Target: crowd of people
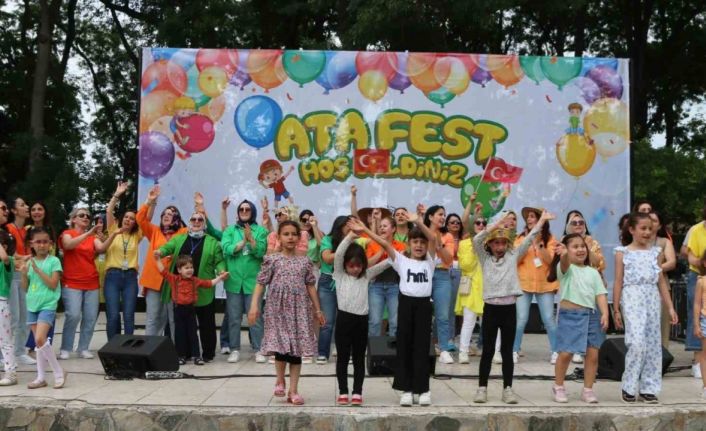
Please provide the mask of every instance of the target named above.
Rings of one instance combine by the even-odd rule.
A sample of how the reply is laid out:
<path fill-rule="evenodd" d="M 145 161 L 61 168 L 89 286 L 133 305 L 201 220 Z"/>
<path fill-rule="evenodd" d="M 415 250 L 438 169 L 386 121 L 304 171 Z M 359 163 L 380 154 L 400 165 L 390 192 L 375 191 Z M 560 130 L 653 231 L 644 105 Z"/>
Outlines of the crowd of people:
<path fill-rule="evenodd" d="M 522 342 L 532 303 L 536 302 L 549 342 L 546 359 L 556 368 L 552 396 L 557 403 L 568 402 L 564 381 L 570 362 L 585 363 L 582 401 L 599 402 L 593 390 L 600 348 L 610 321 L 605 272 L 606 258 L 580 210 L 569 211 L 558 237 L 549 229 L 556 216 L 542 208 L 524 207 L 520 212 L 504 211 L 491 221 L 483 217 L 483 208 L 472 195 L 462 214 L 448 213 L 443 206 L 418 204 L 415 209 L 357 208 L 357 187 L 351 187 L 351 212 L 336 218 L 326 235 L 312 210 L 300 211 L 292 204 L 274 209 L 274 224 L 268 202 L 243 200 L 235 206 L 235 222 L 229 223 L 230 199 L 222 200 L 217 220 L 207 214 L 202 194 L 194 193 L 194 210 L 186 219 L 176 206 L 166 206 L 153 224 L 161 187 L 153 186 L 139 209 L 113 214 L 130 184 L 120 181 L 103 214 L 92 217 L 88 208 L 78 206 L 70 213 L 67 229 L 56 235 L 43 202 L 28 204 L 20 197 L 0 201 L 0 347 L 5 368 L 0 386 L 17 384 L 16 363 L 36 364 L 37 376 L 27 384 L 32 389 L 47 386 L 47 372 L 52 369 L 54 389 L 63 387 L 68 376 L 57 359 L 94 358 L 90 348 L 102 296 L 105 303 L 108 341 L 120 333 L 134 334 L 138 291 L 146 298 L 146 335 L 168 335 L 174 340 L 181 365 L 190 361 L 199 366 L 214 360 L 218 343 L 214 286 L 222 281 L 226 296 L 219 351 L 232 363 L 242 360 L 241 323 L 245 314 L 249 324 L 247 333 L 255 362 L 276 364 L 274 395 L 298 406 L 305 402 L 297 387 L 302 363 L 327 364 L 335 344 L 339 405 L 363 405 L 364 364 L 368 336 L 396 336 L 397 360 L 393 388 L 401 392 L 400 405 L 431 405 L 429 347 L 435 344 L 439 363 L 467 363 L 480 353 L 478 386 L 474 401 L 485 404 L 491 363 L 502 363 L 503 403 L 518 403 L 512 389 L 514 366 L 522 356 Z M 656 403 L 661 389 L 661 348 L 668 345 L 670 326 L 678 322 L 665 273 L 675 268 L 678 256 L 659 213 L 642 201 L 618 225 L 621 246 L 615 249 L 612 322 L 625 332 L 627 351 L 621 397 L 624 402 Z M 691 227 L 680 253 L 689 261 L 687 349 L 694 352 L 693 375 L 701 379 L 706 362 L 701 354 L 706 327 L 706 221 L 706 207 L 703 221 Z M 64 307 L 64 322 L 58 358 L 52 343 L 59 299 Z M 148 242 L 148 254 L 138 262 L 138 246 L 143 239 Z M 352 392 L 347 384 L 349 360 L 354 370 Z M 472 340 L 476 324 L 480 327 L 475 344 Z M 78 344 L 74 339 L 80 323 Z"/>

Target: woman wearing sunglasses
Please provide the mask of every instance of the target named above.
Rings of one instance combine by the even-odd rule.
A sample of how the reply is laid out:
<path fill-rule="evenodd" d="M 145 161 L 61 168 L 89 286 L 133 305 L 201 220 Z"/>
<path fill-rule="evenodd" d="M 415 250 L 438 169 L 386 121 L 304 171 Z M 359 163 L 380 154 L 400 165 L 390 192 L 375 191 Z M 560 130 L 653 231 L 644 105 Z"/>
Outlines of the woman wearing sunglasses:
<path fill-rule="evenodd" d="M 451 300 L 449 303 L 449 335 L 451 340 L 455 340 L 456 330 L 455 305 L 455 299 L 457 296 L 461 274 L 459 267 L 458 254 L 459 244 L 464 236 L 464 231 L 461 218 L 457 213 L 451 213 L 447 215 L 444 225 L 446 232 L 452 236 L 454 245 L 453 252 L 453 261 L 452 265 L 449 269 L 449 274 L 451 282 Z"/>
<path fill-rule="evenodd" d="M 207 280 L 212 279 L 226 271 L 226 267 L 221 246 L 217 239 L 210 235 L 206 234 L 206 218 L 202 212 L 195 212 L 190 217 L 187 233 L 175 234 L 169 241 L 154 252 L 155 257 L 171 257 L 169 272 L 178 274 L 176 264 L 179 256 L 186 255 L 191 256 L 194 270 L 194 275 L 198 278 Z M 200 358 L 193 358 L 197 365 L 202 364 L 201 359 L 206 362 L 212 361 L 215 355 L 216 341 L 215 305 L 215 287 L 198 289 L 198 297 L 194 307 L 198 323 L 202 354 Z M 170 284 L 166 283 L 161 288 L 162 303 L 167 304 L 171 303 L 172 294 Z"/>
<path fill-rule="evenodd" d="M 76 329 L 80 321 L 80 335 L 77 350 L 81 358 L 88 359 L 94 358 L 89 348 L 98 314 L 99 308 L 99 276 L 95 263 L 95 259 L 98 254 L 103 253 L 109 248 L 117 236 L 129 230 L 125 227 L 116 229 L 103 241 L 95 236 L 96 226 L 91 227 L 91 216 L 87 208 L 77 207 L 72 210 L 69 217 L 71 227 L 60 234 L 60 247 L 63 251 L 62 293 L 61 293 L 65 311 L 65 317 L 59 359 L 68 359 L 74 348 L 74 342 Z"/>

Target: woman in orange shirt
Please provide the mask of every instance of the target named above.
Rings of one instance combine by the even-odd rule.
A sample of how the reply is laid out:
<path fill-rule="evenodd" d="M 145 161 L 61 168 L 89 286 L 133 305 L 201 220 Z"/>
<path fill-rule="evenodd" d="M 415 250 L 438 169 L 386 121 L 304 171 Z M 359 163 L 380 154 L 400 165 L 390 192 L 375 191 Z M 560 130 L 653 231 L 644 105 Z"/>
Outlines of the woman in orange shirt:
<path fill-rule="evenodd" d="M 185 224 L 182 220 L 179 210 L 174 206 L 168 206 L 161 212 L 159 225 L 152 224 L 151 220 L 161 191 L 159 185 L 155 185 L 149 190 L 146 203 L 139 209 L 136 215 L 136 221 L 143 235 L 149 242 L 149 247 L 143 265 L 142 273 L 139 280 L 139 285 L 143 287 L 143 291 L 146 303 L 146 313 L 147 317 L 145 335 L 162 335 L 168 320 L 172 338 L 174 338 L 174 323 L 173 310 L 171 304 L 162 302 L 161 295 L 161 289 L 163 282 L 163 278 L 158 269 L 155 261 L 152 257 L 155 250 L 167 243 L 174 235 L 186 233 L 187 229 Z M 165 265 L 169 264 L 164 260 Z"/>
<path fill-rule="evenodd" d="M 450 352 L 456 350 L 449 329 L 449 313 L 451 306 L 452 288 L 449 270 L 453 263 L 455 243 L 452 235 L 447 232 L 444 226 L 446 215 L 444 207 L 438 205 L 434 205 L 423 211 L 423 205 L 418 205 L 418 212 L 424 212 L 424 223 L 437 238 L 436 245 L 436 255 L 442 261 L 436 266 L 432 280 L 432 298 L 434 306 L 434 319 L 440 352 L 439 362 L 448 364 L 454 362 Z"/>
<path fill-rule="evenodd" d="M 559 287 L 558 282 L 548 282 L 547 278 L 552 261 L 554 257 L 554 252 L 557 242 L 549 231 L 549 223 L 545 223 L 525 255 L 518 262 L 518 275 L 523 295 L 517 298 L 516 308 L 517 322 L 513 351 L 513 361 L 517 362 L 524 332 L 529 316 L 529 312 L 533 297 L 536 301 L 540 312 L 541 318 L 549 339 L 551 354 L 550 363 L 555 364 L 557 355 L 555 347 L 556 333 L 556 322 L 554 316 L 555 295 Z M 538 208 L 524 207 L 521 213 L 525 223 L 525 229 L 515 238 L 515 247 L 522 242 L 539 220 L 543 210 Z"/>

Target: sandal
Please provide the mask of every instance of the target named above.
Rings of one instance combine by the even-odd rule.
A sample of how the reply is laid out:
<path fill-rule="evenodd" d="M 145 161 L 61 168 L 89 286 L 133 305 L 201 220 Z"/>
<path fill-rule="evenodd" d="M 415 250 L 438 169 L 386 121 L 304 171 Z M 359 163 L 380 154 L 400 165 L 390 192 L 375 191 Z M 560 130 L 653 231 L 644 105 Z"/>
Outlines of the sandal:
<path fill-rule="evenodd" d="M 194 365 L 200 365 L 198 366 L 204 365 L 204 360 L 202 358 L 198 357 L 199 358 L 194 358 Z"/>
<path fill-rule="evenodd" d="M 304 400 L 302 396 L 301 395 L 297 393 L 293 394 L 290 393 L 287 398 L 287 402 L 294 405 L 302 405 L 304 404 Z"/>
<path fill-rule="evenodd" d="M 184 358 L 179 358 L 179 365 L 185 365 L 186 363 L 186 359 Z"/>
<path fill-rule="evenodd" d="M 276 397 L 284 397 L 285 395 L 285 389 L 286 389 L 284 384 L 276 384 L 274 388 L 274 390 L 273 395 Z"/>

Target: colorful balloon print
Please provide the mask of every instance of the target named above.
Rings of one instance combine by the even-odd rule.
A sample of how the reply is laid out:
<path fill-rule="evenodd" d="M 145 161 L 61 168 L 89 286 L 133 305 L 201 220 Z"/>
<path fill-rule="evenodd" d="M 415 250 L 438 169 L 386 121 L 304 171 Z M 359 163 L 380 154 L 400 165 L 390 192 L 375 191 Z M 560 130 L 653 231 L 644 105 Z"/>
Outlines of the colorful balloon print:
<path fill-rule="evenodd" d="M 475 54 L 471 54 L 471 60 L 480 68 L 488 72 L 494 71 L 503 67 L 512 60 L 513 56 L 507 55 L 497 55 Z"/>
<path fill-rule="evenodd" d="M 195 61 L 197 67 L 199 71 L 203 71 L 208 68 L 213 67 L 218 67 L 222 69 L 229 78 L 237 71 L 239 62 L 238 55 L 238 51 L 234 49 L 199 49 L 196 56 Z"/>
<path fill-rule="evenodd" d="M 173 135 L 176 130 L 176 125 L 172 130 L 172 126 L 174 123 L 172 116 L 163 116 L 154 121 L 149 127 L 149 132 L 158 132 L 165 135 L 168 138 L 173 141 Z"/>
<path fill-rule="evenodd" d="M 537 84 L 545 78 L 545 77 L 542 71 L 540 61 L 541 57 L 537 56 L 520 56 L 519 59 L 520 64 L 526 76 L 532 80 Z"/>
<path fill-rule="evenodd" d="M 479 84 L 483 87 L 492 80 L 491 74 L 487 71 L 479 67 L 475 71 L 471 77 L 472 81 Z"/>
<path fill-rule="evenodd" d="M 210 66 L 201 70 L 198 79 L 198 85 L 200 90 L 207 96 L 212 98 L 220 95 L 224 92 L 228 85 L 228 76 L 226 72 L 223 68 L 216 66 Z"/>
<path fill-rule="evenodd" d="M 495 81 L 507 88 L 520 82 L 525 75 L 519 61 L 519 57 L 515 56 L 501 67 L 489 72 Z"/>
<path fill-rule="evenodd" d="M 437 60 L 437 55 L 428 53 L 413 53 L 409 55 L 407 62 L 407 69 L 410 80 L 414 86 L 426 94 L 440 88 L 441 84 L 434 73 L 435 64 Z"/>
<path fill-rule="evenodd" d="M 155 90 L 143 97 L 142 97 L 140 105 L 140 132 L 147 131 L 153 122 L 159 118 L 165 116 L 171 116 L 174 112 L 174 103 L 178 96 L 169 91 L 163 90 Z"/>
<path fill-rule="evenodd" d="M 617 71 L 618 67 L 618 60 L 613 58 L 583 58 L 582 67 L 580 74 L 582 76 L 587 75 L 589 71 L 595 67 L 601 66 L 602 67 L 607 67 Z"/>
<path fill-rule="evenodd" d="M 277 59 L 281 57 L 282 51 L 280 50 L 249 50 L 245 67 L 246 72 L 251 74 L 259 72 L 274 63 Z"/>
<path fill-rule="evenodd" d="M 589 71 L 586 76 L 588 78 L 595 82 L 600 89 L 602 97 L 621 99 L 623 92 L 623 84 L 622 79 L 618 73 L 618 72 L 611 68 L 606 66 L 597 66 Z"/>
<path fill-rule="evenodd" d="M 198 51 L 197 49 L 178 49 L 169 59 L 170 62 L 179 66 L 186 71 L 196 64 L 196 58 Z"/>
<path fill-rule="evenodd" d="M 183 150 L 189 153 L 198 153 L 203 151 L 210 147 L 215 137 L 215 130 L 212 120 L 208 117 L 199 113 L 195 113 L 183 118 L 175 118 L 178 132 L 175 139 L 177 145 Z"/>
<path fill-rule="evenodd" d="M 251 82 L 252 80 L 247 70 L 247 63 L 249 56 L 249 50 L 239 50 L 238 60 L 239 60 L 238 66 L 238 70 L 236 72 L 231 78 L 229 82 L 230 84 L 240 88 L 240 90 L 243 90 L 245 86 Z"/>
<path fill-rule="evenodd" d="M 470 83 L 470 78 L 466 65 L 458 58 L 449 56 L 440 58 L 434 63 L 433 70 L 435 78 L 442 86 L 455 95 L 459 95 L 466 91 Z"/>
<path fill-rule="evenodd" d="M 399 91 L 403 94 L 405 89 L 412 85 L 412 83 L 408 76 L 407 72 L 408 64 L 408 53 L 397 53 L 397 65 L 396 72 L 395 76 L 391 79 L 389 83 L 389 87 Z"/>
<path fill-rule="evenodd" d="M 578 77 L 573 81 L 573 85 L 577 86 L 581 90 L 582 96 L 587 103 L 591 104 L 600 98 L 601 98 L 601 91 L 597 84 L 592 80 L 586 77 Z"/>
<path fill-rule="evenodd" d="M 225 110 L 226 106 L 226 102 L 225 95 L 222 95 L 212 99 L 206 104 L 198 108 L 198 111 L 204 115 L 208 116 L 213 122 L 217 122 L 222 116 Z"/>
<path fill-rule="evenodd" d="M 278 104 L 270 98 L 266 96 L 257 95 L 249 97 L 242 101 L 236 109 L 234 116 L 234 121 L 236 130 L 243 141 L 250 146 L 256 148 L 261 148 L 272 143 L 276 132 L 282 119 L 282 111 Z"/>
<path fill-rule="evenodd" d="M 503 184 L 495 182 L 482 182 L 482 174 L 477 174 L 470 177 L 463 185 L 461 189 L 461 201 L 462 207 L 466 206 L 470 197 L 473 193 L 477 193 L 476 202 L 483 204 L 482 213 L 487 220 L 502 210 L 506 202 L 507 194 L 504 189 Z"/>
<path fill-rule="evenodd" d="M 265 65 L 265 67 L 255 72 L 251 72 L 250 75 L 253 81 L 261 87 L 265 89 L 265 92 L 280 85 L 287 80 L 287 76 L 284 70 L 281 56 L 279 56 L 271 62 Z M 253 54 L 251 53 L 249 60 L 253 58 Z"/>
<path fill-rule="evenodd" d="M 325 89 L 325 94 L 329 94 L 329 91 L 345 87 L 351 83 L 357 77 L 356 63 L 356 53 L 345 51 L 338 52 L 332 51 L 326 51 L 326 63 L 324 69 L 320 75 L 316 78 L 316 82 Z"/>
<path fill-rule="evenodd" d="M 375 70 L 369 70 L 360 75 L 358 83 L 359 90 L 364 97 L 374 102 L 382 98 L 386 94 L 388 87 L 388 83 L 382 72 Z"/>
<path fill-rule="evenodd" d="M 382 74 L 386 81 L 391 80 L 395 75 L 398 67 L 396 54 L 389 52 L 371 52 L 363 51 L 356 54 L 356 69 L 358 74 L 362 76 L 365 72 L 372 71 L 376 71 Z"/>
<path fill-rule="evenodd" d="M 589 171 L 593 165 L 596 155 L 596 150 L 583 135 L 575 134 L 566 134 L 556 143 L 556 157 L 563 169 L 569 174 L 577 178 L 583 175 Z"/>
<path fill-rule="evenodd" d="M 629 117 L 627 105 L 619 100 L 612 98 L 603 98 L 595 102 L 588 110 L 585 114 L 583 122 L 585 133 L 590 138 L 598 153 L 604 159 L 619 154 L 627 149 L 629 141 Z"/>
<path fill-rule="evenodd" d="M 574 78 L 579 75 L 582 67 L 582 58 L 578 57 L 541 57 L 540 61 L 542 72 L 548 80 L 555 84 L 561 90 L 563 86 Z"/>
<path fill-rule="evenodd" d="M 287 75 L 301 86 L 316 79 L 323 70 L 326 64 L 326 54 L 322 51 L 289 50 L 284 52 L 283 57 L 283 63 L 284 69 Z"/>
<path fill-rule="evenodd" d="M 456 95 L 445 87 L 442 87 L 438 89 L 430 92 L 425 95 L 431 101 L 440 105 L 441 109 L 456 96 Z"/>
<path fill-rule="evenodd" d="M 175 155 L 175 151 L 172 142 L 163 133 L 150 131 L 142 133 L 139 138 L 140 154 L 139 170 L 141 176 L 156 181 L 166 175 L 173 165 Z"/>
<path fill-rule="evenodd" d="M 187 78 L 185 70 L 175 63 L 165 60 L 160 60 L 154 62 L 147 67 L 142 75 L 141 86 L 144 94 L 159 90 L 169 91 L 179 95 L 183 94 L 187 87 Z"/>

